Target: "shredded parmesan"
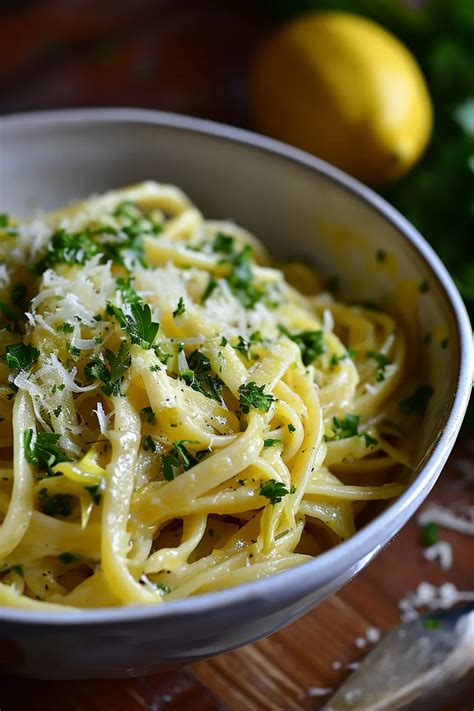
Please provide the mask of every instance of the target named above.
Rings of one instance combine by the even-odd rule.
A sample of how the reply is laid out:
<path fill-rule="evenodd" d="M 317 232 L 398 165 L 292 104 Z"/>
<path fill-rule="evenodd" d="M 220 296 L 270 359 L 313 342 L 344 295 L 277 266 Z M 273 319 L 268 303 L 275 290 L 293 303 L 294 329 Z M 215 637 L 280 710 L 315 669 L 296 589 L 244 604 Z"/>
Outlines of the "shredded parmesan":
<path fill-rule="evenodd" d="M 442 570 L 449 570 L 452 566 L 453 556 L 451 544 L 445 541 L 440 541 L 422 550 L 425 560 L 432 561 L 438 560 L 440 566 Z"/>
<path fill-rule="evenodd" d="M 474 535 L 474 522 L 456 513 L 450 509 L 436 504 L 429 504 L 426 508 L 422 510 L 417 519 L 419 525 L 422 526 L 428 523 L 435 523 L 446 528 L 466 534 L 470 535 Z"/>

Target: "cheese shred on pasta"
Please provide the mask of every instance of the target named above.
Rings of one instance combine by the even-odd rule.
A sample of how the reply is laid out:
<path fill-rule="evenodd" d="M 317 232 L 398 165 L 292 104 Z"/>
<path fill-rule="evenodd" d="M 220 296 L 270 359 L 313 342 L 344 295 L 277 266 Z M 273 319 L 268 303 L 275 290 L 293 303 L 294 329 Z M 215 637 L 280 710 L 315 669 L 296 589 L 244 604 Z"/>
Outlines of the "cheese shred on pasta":
<path fill-rule="evenodd" d="M 0 604 L 46 610 L 157 603 L 253 581 L 299 564 L 352 536 L 364 520 L 368 501 L 394 498 L 402 492 L 411 465 L 406 412 L 430 396 L 426 385 L 399 406 L 400 394 L 413 376 L 407 369 L 403 326 L 382 311 L 339 303 L 326 291 L 319 276 L 303 263 L 272 264 L 262 245 L 250 233 L 230 222 L 208 221 L 176 187 L 149 182 L 88 200 L 24 224 L 0 214 L 0 357 Z"/>

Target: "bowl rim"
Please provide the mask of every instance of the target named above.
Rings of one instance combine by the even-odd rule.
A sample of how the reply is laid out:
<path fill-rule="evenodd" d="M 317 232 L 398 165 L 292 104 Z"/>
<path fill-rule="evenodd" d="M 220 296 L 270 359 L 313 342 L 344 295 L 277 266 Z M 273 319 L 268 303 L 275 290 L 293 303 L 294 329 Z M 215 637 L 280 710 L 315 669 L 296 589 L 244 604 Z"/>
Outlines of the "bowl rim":
<path fill-rule="evenodd" d="M 457 377 L 449 408 L 446 409 L 431 451 L 418 468 L 414 479 L 405 492 L 387 509 L 348 540 L 301 565 L 277 573 L 269 577 L 219 591 L 210 592 L 157 605 L 82 609 L 61 612 L 20 608 L 0 607 L 0 620 L 17 624 L 58 625 L 125 623 L 179 616 L 185 617 L 261 598 L 270 599 L 289 584 L 295 590 L 307 578 L 325 570 L 322 580 L 326 583 L 330 569 L 337 574 L 368 557 L 374 549 L 383 547 L 377 542 L 385 538 L 383 531 L 396 518 L 404 520 L 395 530 L 394 535 L 415 511 L 433 487 L 458 434 L 470 397 L 473 375 L 473 353 L 472 330 L 466 308 L 452 279 L 439 257 L 411 223 L 383 198 L 371 189 L 332 165 L 299 149 L 247 130 L 212 121 L 179 114 L 139 108 L 89 108 L 51 110 L 7 115 L 0 118 L 0 140 L 4 129 L 23 130 L 57 125 L 63 127 L 91 123 L 127 123 L 155 125 L 159 128 L 170 128 L 242 145 L 280 157 L 318 174 L 347 191 L 384 217 L 416 253 L 421 256 L 449 305 L 457 333 Z"/>

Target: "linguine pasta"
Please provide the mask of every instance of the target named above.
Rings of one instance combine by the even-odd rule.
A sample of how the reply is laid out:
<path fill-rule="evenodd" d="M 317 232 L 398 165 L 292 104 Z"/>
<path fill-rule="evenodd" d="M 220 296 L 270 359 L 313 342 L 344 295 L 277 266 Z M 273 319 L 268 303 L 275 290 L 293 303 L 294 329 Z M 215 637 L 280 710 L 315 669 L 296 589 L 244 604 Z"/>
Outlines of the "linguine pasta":
<path fill-rule="evenodd" d="M 0 365 L 0 516 L 0 604 L 43 610 L 158 603 L 255 580 L 301 563 L 355 534 L 369 501 L 394 498 L 401 493 L 411 464 L 406 411 L 420 410 L 431 393 L 423 385 L 400 403 L 400 387 L 407 383 L 406 342 L 402 326 L 384 312 L 336 302 L 313 270 L 300 263 L 273 265 L 260 242 L 231 222 L 208 221 L 176 187 L 149 182 L 91 199 L 24 224 L 0 215 L 1 360 Z"/>

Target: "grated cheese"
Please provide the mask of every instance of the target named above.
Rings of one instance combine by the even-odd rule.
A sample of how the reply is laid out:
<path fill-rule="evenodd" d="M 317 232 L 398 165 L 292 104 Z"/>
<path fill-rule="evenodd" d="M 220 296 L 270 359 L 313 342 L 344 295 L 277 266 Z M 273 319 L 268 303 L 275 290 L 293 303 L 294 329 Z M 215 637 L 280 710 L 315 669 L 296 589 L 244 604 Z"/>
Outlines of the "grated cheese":
<path fill-rule="evenodd" d="M 428 523 L 435 523 L 441 526 L 469 535 L 474 535 L 474 522 L 456 513 L 452 510 L 446 507 L 441 506 L 437 504 L 429 504 L 418 516 L 417 520 L 419 525 L 422 526 Z"/>
<path fill-rule="evenodd" d="M 453 556 L 451 544 L 445 541 L 440 541 L 422 550 L 425 560 L 432 561 L 438 560 L 440 566 L 442 570 L 449 570 L 452 566 Z"/>

